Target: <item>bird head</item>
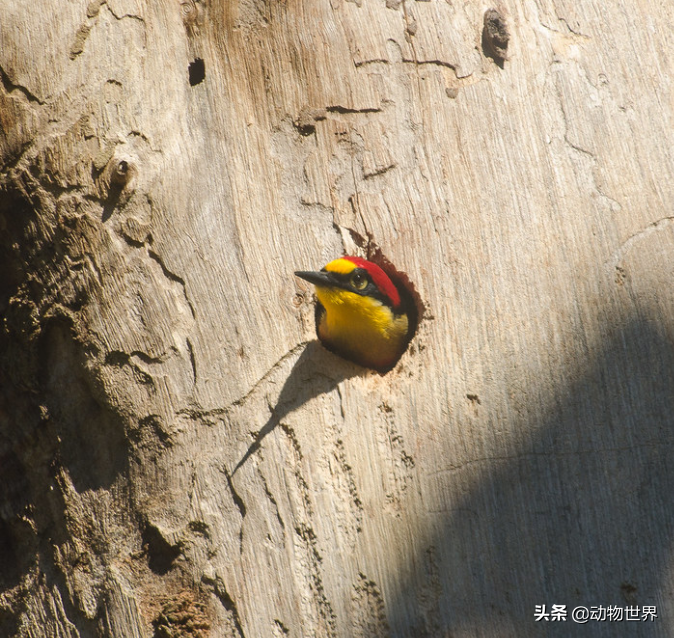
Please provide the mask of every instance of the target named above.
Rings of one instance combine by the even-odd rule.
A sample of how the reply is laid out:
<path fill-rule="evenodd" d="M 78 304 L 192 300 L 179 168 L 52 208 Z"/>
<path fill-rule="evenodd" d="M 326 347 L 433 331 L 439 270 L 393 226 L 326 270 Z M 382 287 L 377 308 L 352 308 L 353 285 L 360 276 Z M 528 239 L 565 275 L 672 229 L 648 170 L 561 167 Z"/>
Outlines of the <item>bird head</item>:
<path fill-rule="evenodd" d="M 390 370 L 405 349 L 411 335 L 410 329 L 415 322 L 408 317 L 409 305 L 388 275 L 378 265 L 361 258 L 348 256 L 331 261 L 321 271 L 315 272 L 300 271 L 295 274 L 315 285 L 318 302 L 316 306 L 316 325 L 318 337 L 326 348 L 356 363 L 383 372 Z"/>
<path fill-rule="evenodd" d="M 390 307 L 394 312 L 400 310 L 401 300 L 400 293 L 389 277 L 378 265 L 359 257 L 347 256 L 331 261 L 319 272 L 303 271 L 297 271 L 296 275 L 315 285 L 318 299 L 325 306 L 336 304 L 344 304 L 358 306 L 362 306 L 364 297 L 378 301 L 382 304 Z"/>

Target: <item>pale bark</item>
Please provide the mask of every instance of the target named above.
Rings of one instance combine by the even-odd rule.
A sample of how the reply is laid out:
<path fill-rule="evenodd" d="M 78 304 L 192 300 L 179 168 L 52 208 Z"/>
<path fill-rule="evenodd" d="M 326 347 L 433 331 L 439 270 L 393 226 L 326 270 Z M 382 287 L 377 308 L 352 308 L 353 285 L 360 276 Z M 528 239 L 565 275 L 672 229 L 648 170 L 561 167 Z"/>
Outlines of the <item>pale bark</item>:
<path fill-rule="evenodd" d="M 505 62 L 483 48 L 483 17 L 488 5 L 437 0 L 189 1 L 147 0 L 3 0 L 0 10 L 0 311 L 2 315 L 0 378 L 0 634 L 26 636 L 205 636 L 432 637 L 576 635 L 573 621 L 534 623 L 534 605 L 658 605 L 655 622 L 593 623 L 587 636 L 670 636 L 674 631 L 674 499 L 674 154 L 674 30 L 671 8 L 652 0 L 520 0 L 497 6 L 511 35 Z M 312 292 L 292 271 L 316 269 L 345 252 L 377 256 L 379 251 L 413 282 L 424 311 L 417 335 L 395 369 L 383 377 L 341 360 L 315 344 Z"/>

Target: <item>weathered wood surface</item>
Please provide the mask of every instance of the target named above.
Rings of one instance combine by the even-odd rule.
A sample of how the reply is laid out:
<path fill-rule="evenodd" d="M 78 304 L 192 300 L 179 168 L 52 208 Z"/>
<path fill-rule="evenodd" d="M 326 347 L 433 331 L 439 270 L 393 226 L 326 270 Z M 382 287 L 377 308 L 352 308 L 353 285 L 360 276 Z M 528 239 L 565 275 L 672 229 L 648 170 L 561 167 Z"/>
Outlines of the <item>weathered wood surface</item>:
<path fill-rule="evenodd" d="M 670 6 L 653 1 L 516 0 L 498 7 L 510 28 L 509 59 L 499 65 L 482 51 L 483 4 L 394 0 L 314 1 L 4 0 L 0 9 L 0 198 L 2 347 L 0 469 L 0 634 L 28 636 L 396 636 L 569 636 L 581 631 L 570 621 L 533 623 L 534 605 L 658 605 L 656 622 L 589 623 L 587 636 L 670 636 L 674 630 L 672 543 L 674 534 L 674 186 L 674 28 Z M 417 336 L 395 370 L 381 378 L 324 352 L 314 340 L 311 290 L 291 274 L 355 250 L 364 236 L 413 281 L 426 309 Z M 231 473 L 262 429 L 266 437 L 235 474 Z"/>

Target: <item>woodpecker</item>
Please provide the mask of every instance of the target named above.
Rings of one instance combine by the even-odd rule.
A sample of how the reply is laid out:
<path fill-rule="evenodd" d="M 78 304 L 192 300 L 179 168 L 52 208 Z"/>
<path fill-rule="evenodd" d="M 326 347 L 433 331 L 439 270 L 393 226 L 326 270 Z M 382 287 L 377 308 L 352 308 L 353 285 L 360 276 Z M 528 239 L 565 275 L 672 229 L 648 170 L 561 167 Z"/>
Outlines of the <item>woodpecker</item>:
<path fill-rule="evenodd" d="M 408 294 L 397 287 L 379 266 L 362 258 L 347 256 L 329 262 L 320 272 L 297 271 L 295 275 L 315 285 L 317 298 L 316 311 L 316 328 L 318 337 L 327 349 L 358 364 L 385 373 L 393 367 L 407 346 L 413 328 L 412 303 Z"/>

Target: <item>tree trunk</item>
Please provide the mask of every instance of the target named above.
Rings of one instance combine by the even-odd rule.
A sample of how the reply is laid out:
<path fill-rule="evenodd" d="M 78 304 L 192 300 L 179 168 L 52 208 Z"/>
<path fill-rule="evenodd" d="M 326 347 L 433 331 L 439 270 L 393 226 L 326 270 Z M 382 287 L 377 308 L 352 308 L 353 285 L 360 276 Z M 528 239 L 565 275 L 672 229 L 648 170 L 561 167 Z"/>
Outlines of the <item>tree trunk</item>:
<path fill-rule="evenodd" d="M 183 0 L 4 0 L 0 12 L 0 345 L 0 635 L 42 637 L 442 637 L 574 635 L 573 607 L 639 607 L 639 621 L 589 622 L 591 636 L 670 636 L 674 631 L 672 543 L 674 539 L 674 187 L 674 29 L 670 10 L 654 1 L 515 0 L 482 18 L 488 6 L 439 0 Z M 408 350 L 390 373 L 381 375 L 338 358 L 315 342 L 312 289 L 292 271 L 317 269 L 345 252 L 391 263 L 411 282 L 422 319 Z M 536 605 L 566 605 L 566 619 L 535 621 Z M 641 621 L 643 610 L 654 605 L 658 618 Z"/>

